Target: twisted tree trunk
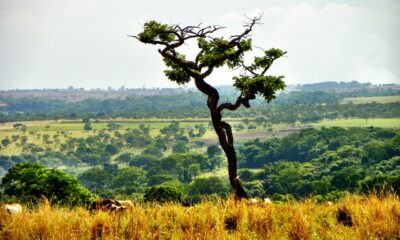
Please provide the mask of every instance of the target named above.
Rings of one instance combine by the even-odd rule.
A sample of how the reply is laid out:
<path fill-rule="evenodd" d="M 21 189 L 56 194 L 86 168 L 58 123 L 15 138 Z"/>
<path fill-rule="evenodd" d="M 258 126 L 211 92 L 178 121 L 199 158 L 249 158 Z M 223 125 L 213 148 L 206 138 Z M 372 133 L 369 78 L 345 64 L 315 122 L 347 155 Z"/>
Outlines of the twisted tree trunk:
<path fill-rule="evenodd" d="M 207 105 L 210 111 L 212 121 L 214 129 L 218 137 L 221 146 L 227 158 L 228 166 L 228 172 L 230 183 L 234 191 L 236 199 L 247 198 L 247 195 L 244 189 L 240 183 L 237 173 L 237 159 L 236 152 L 234 146 L 233 136 L 231 126 L 226 122 L 222 120 L 221 109 L 218 108 L 219 94 L 217 90 L 208 84 L 201 78 L 197 78 L 195 81 L 196 87 L 202 92 L 208 96 Z"/>

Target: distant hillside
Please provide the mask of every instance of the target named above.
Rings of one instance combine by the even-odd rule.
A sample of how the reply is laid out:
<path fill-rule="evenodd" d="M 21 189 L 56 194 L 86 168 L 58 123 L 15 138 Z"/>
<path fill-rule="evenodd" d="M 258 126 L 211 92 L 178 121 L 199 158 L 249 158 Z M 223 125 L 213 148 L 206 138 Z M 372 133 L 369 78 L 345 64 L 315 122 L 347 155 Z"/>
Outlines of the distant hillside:
<path fill-rule="evenodd" d="M 126 88 L 122 87 L 118 89 L 99 89 L 101 88 L 87 90 L 80 88 L 69 87 L 68 89 L 21 89 L 0 91 L 0 104 L 2 99 L 15 98 L 40 98 L 55 99 L 70 102 L 79 102 L 89 98 L 102 100 L 111 99 L 124 99 L 130 97 L 134 97 L 134 98 L 147 96 L 170 95 L 198 92 L 198 89 L 186 87 L 172 88 Z M 400 91 L 400 85 L 391 84 L 378 86 L 367 83 L 360 83 L 356 81 L 350 82 L 325 82 L 300 85 L 289 85 L 284 92 L 305 92 L 320 91 L 336 93 L 353 92 L 385 91 L 398 92 Z M 227 86 L 218 86 L 217 88 L 221 96 L 227 96 L 238 95 L 238 91 L 232 86 L 225 85 Z"/>
<path fill-rule="evenodd" d="M 108 90 L 61 89 L 27 90 L 0 91 L 0 122 L 35 120 L 97 118 L 199 118 L 210 117 L 206 105 L 206 96 L 192 88 L 171 88 L 167 89 L 130 89 Z M 296 86 L 289 86 L 286 91 L 277 94 L 277 98 L 268 104 L 260 97 L 250 102 L 252 108 L 248 109 L 242 108 L 235 112 L 227 111 L 223 113 L 228 117 L 242 117 L 246 118 L 264 116 L 275 123 L 282 122 L 306 122 L 345 117 L 368 118 L 380 117 L 385 118 L 391 118 L 400 117 L 399 108 L 396 100 L 392 103 L 368 101 L 355 107 L 350 104 L 342 104 L 344 99 L 363 97 L 392 96 L 386 99 L 396 99 L 400 94 L 399 85 L 373 86 L 369 84 L 363 84 L 355 82 L 345 83 L 335 83 L 329 82 Z M 221 96 L 220 102 L 234 101 L 240 94 L 231 86 L 222 86 L 218 87 Z M 330 91 L 331 87 L 335 89 L 345 88 L 346 86 L 353 91 Z"/>
<path fill-rule="evenodd" d="M 79 102 L 89 98 L 96 99 L 104 100 L 109 99 L 124 99 L 128 97 L 138 97 L 160 95 L 168 95 L 181 94 L 190 91 L 189 89 L 185 88 L 155 88 L 151 89 L 143 88 L 131 89 L 121 88 L 117 90 L 113 89 L 101 90 L 103 89 L 96 89 L 86 90 L 82 88 L 78 89 L 70 88 L 68 89 L 43 89 L 21 90 L 14 90 L 0 91 L 0 99 L 7 98 L 43 98 L 61 100 L 68 102 Z"/>

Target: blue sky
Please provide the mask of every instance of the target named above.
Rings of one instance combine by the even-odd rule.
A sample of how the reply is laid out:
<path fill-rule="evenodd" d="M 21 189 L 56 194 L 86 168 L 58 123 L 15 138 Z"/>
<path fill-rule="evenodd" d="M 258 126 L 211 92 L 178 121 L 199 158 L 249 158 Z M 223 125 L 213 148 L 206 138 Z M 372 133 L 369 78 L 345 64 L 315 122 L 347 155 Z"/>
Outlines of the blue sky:
<path fill-rule="evenodd" d="M 253 34 L 254 45 L 265 49 L 275 47 L 285 50 L 289 53 L 271 68 L 271 74 L 285 75 L 287 84 L 300 84 L 325 81 L 346 81 L 357 80 L 362 82 L 385 83 L 400 83 L 400 45 L 400 1 L 374 1 L 370 0 L 358 1 L 295 1 L 291 0 L 213 1 L 208 0 L 198 1 L 163 1 L 57 0 L 0 0 L 0 89 L 65 88 L 69 86 L 89 88 L 118 88 L 123 85 L 128 88 L 149 87 L 177 87 L 163 76 L 164 65 L 154 46 L 143 45 L 134 39 L 127 37 L 127 34 L 137 34 L 141 29 L 141 24 L 149 20 L 156 20 L 171 24 L 191 25 L 201 23 L 205 25 L 219 25 L 228 27 L 218 34 L 227 36 L 241 32 L 245 15 L 252 16 L 263 13 L 262 25 L 257 26 Z M 208 80 L 212 85 L 232 84 L 231 76 L 237 73 L 222 68 Z M 184 51 L 190 55 L 194 50 L 190 44 Z"/>

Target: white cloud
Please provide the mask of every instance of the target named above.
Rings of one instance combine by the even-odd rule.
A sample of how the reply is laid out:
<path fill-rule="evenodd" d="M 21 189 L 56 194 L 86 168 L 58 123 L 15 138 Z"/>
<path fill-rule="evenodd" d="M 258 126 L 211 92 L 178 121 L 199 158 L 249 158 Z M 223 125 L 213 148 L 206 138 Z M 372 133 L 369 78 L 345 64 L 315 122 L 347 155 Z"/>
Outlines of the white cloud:
<path fill-rule="evenodd" d="M 288 51 L 288 57 L 277 62 L 272 72 L 276 74 L 284 74 L 288 83 L 306 83 L 330 80 L 347 81 L 353 80 L 377 82 L 377 83 L 399 81 L 399 72 L 394 68 L 389 66 L 390 61 L 399 61 L 399 46 L 389 42 L 394 36 L 395 26 L 393 17 L 394 13 L 388 12 L 376 12 L 375 10 L 347 4 L 329 3 L 322 7 L 317 7 L 307 3 L 301 3 L 285 9 L 278 7 L 270 7 L 263 9 L 254 9 L 245 14 L 253 17 L 257 12 L 263 12 L 263 25 L 257 27 L 253 37 L 256 45 L 266 48 L 275 47 Z M 237 19 L 239 14 L 231 12 L 223 16 L 224 20 Z M 397 51 L 396 55 L 392 51 Z"/>

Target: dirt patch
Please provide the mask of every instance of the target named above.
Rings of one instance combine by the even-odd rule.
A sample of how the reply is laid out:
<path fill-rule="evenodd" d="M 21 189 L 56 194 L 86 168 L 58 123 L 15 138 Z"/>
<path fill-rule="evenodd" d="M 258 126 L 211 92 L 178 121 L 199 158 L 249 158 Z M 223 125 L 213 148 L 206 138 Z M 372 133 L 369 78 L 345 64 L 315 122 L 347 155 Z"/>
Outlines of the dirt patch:
<path fill-rule="evenodd" d="M 280 129 L 272 132 L 264 131 L 241 132 L 238 132 L 234 133 L 234 137 L 235 141 L 247 141 L 249 140 L 258 138 L 259 139 L 264 140 L 275 137 L 280 138 L 287 136 L 290 134 L 299 132 L 300 130 L 304 128 L 305 127 L 300 127 L 298 128 L 290 128 Z M 218 140 L 216 136 L 215 138 L 206 138 L 201 140 L 207 144 L 216 144 Z"/>

